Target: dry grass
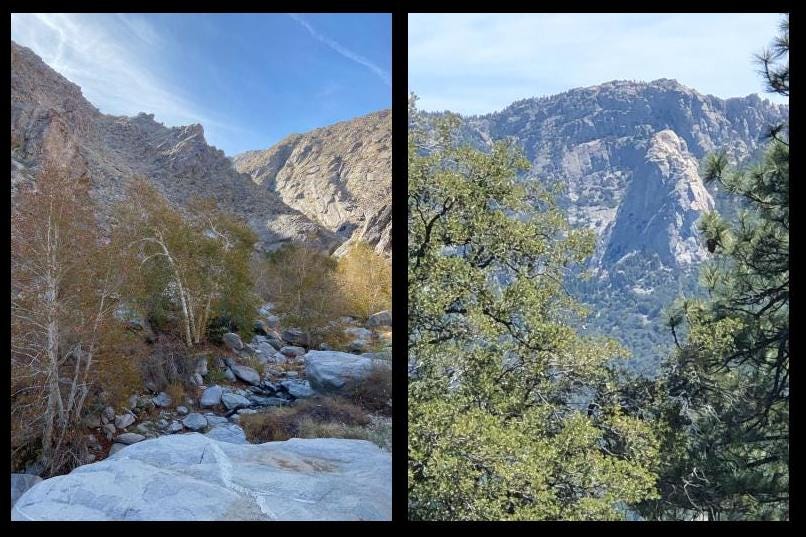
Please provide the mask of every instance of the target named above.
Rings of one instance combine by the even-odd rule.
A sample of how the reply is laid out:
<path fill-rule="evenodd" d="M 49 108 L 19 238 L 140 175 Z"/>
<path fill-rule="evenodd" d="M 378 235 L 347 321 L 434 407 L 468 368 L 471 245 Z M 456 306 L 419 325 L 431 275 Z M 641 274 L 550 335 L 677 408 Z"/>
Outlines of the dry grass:
<path fill-rule="evenodd" d="M 370 412 L 390 416 L 392 411 L 391 401 L 392 399 L 392 368 L 385 365 L 375 365 L 365 379 L 347 388 L 345 392 L 348 398 L 357 405 Z"/>
<path fill-rule="evenodd" d="M 177 382 L 171 382 L 165 389 L 165 393 L 167 393 L 171 399 L 171 405 L 174 406 L 183 405 L 186 397 L 186 392 L 184 387 L 181 383 Z"/>
<path fill-rule="evenodd" d="M 366 439 L 367 433 L 362 428 L 370 423 L 370 419 L 364 410 L 346 399 L 335 397 L 317 397 L 299 401 L 294 406 L 275 408 L 261 413 L 241 416 L 241 424 L 250 442 L 258 443 L 287 440 L 291 438 L 309 438 L 324 437 L 357 438 Z"/>

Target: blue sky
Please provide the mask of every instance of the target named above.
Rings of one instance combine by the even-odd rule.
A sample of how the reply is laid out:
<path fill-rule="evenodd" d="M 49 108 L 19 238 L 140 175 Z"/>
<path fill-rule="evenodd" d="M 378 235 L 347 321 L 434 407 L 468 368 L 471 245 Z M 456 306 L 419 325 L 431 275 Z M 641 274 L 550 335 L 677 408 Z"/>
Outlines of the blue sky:
<path fill-rule="evenodd" d="M 672 78 L 703 93 L 725 98 L 757 93 L 775 102 L 788 102 L 782 98 L 765 93 L 752 56 L 766 47 L 777 34 L 781 16 L 776 14 L 606 14 L 410 14 L 408 21 L 409 90 L 419 94 L 418 107 L 424 110 L 449 110 L 465 114 L 482 114 L 499 110 L 519 99 L 556 94 L 572 88 L 590 86 L 612 80 L 634 80 L 649 81 L 661 78 Z"/>
<path fill-rule="evenodd" d="M 170 126 L 202 123 L 207 141 L 231 156 L 244 150 L 267 148 L 291 133 L 304 132 L 391 106 L 391 14 L 12 14 L 12 40 L 35 51 L 50 66 L 81 87 L 86 98 L 104 113 L 131 116 L 140 112 L 155 113 L 155 119 Z"/>

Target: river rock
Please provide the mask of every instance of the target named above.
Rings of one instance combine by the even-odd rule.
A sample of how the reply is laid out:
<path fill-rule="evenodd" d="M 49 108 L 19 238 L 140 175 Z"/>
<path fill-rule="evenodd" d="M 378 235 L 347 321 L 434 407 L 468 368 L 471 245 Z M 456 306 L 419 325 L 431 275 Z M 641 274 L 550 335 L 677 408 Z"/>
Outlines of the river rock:
<path fill-rule="evenodd" d="M 115 426 L 119 429 L 124 429 L 128 427 L 135 422 L 135 416 L 129 412 L 124 414 L 120 415 L 115 418 Z"/>
<path fill-rule="evenodd" d="M 207 419 L 202 415 L 198 413 L 191 413 L 186 417 L 182 420 L 182 424 L 187 428 L 193 431 L 199 431 L 207 427 L 208 425 Z"/>
<path fill-rule="evenodd" d="M 281 335 L 283 340 L 293 345 L 300 346 L 309 346 L 309 338 L 307 334 L 301 330 L 295 328 L 291 328 L 283 331 Z"/>
<path fill-rule="evenodd" d="M 184 427 L 183 426 L 179 421 L 172 421 L 167 428 L 167 433 L 172 434 L 177 433 L 182 431 Z"/>
<path fill-rule="evenodd" d="M 285 346 L 280 349 L 279 353 L 289 357 L 294 357 L 304 355 L 306 351 L 303 347 L 295 346 Z"/>
<path fill-rule="evenodd" d="M 214 440 L 222 432 L 211 431 L 207 436 L 196 433 L 161 437 L 134 444 L 102 461 L 78 467 L 69 474 L 38 482 L 20 497 L 11 512 L 11 520 L 186 520 L 190 521 L 245 520 L 321 520 L 392 520 L 391 455 L 368 441 L 340 439 L 296 439 L 255 445 Z"/>
<path fill-rule="evenodd" d="M 187 407 L 182 405 L 183 406 L 178 406 L 176 409 L 177 413 L 181 415 L 186 415 L 189 413 L 189 409 Z"/>
<path fill-rule="evenodd" d="M 205 389 L 201 396 L 200 401 L 200 406 L 204 408 L 211 407 L 215 407 L 221 403 L 221 398 L 223 393 L 223 389 L 221 386 L 215 385 L 209 387 Z"/>
<path fill-rule="evenodd" d="M 107 459 L 128 446 L 127 444 L 119 443 L 113 443 L 110 449 Z"/>
<path fill-rule="evenodd" d="M 114 442 L 128 445 L 136 443 L 145 440 L 145 435 L 129 432 L 117 436 Z"/>
<path fill-rule="evenodd" d="M 163 408 L 169 407 L 172 401 L 169 395 L 164 392 L 160 392 L 158 395 L 152 398 L 153 403 L 158 407 Z"/>
<path fill-rule="evenodd" d="M 249 384 L 254 385 L 258 385 L 261 380 L 260 374 L 254 369 L 250 367 L 244 365 L 234 364 L 230 368 L 236 377 Z"/>
<path fill-rule="evenodd" d="M 227 392 L 222 395 L 221 400 L 225 407 L 229 410 L 251 406 L 252 403 L 245 397 L 241 395 L 235 393 Z"/>
<path fill-rule="evenodd" d="M 240 351 L 245 347 L 239 335 L 231 332 L 223 335 L 222 338 L 223 343 L 229 348 L 234 351 Z"/>

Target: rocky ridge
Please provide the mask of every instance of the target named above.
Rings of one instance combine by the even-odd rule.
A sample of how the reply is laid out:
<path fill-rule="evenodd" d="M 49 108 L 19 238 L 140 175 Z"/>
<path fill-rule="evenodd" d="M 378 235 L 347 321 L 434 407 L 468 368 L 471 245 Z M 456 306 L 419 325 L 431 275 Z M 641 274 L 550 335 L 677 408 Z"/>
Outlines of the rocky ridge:
<path fill-rule="evenodd" d="M 53 162 L 67 170 L 73 177 L 91 179 L 91 193 L 99 204 L 101 221 L 106 222 L 112 204 L 122 200 L 126 181 L 135 176 L 145 176 L 174 204 L 182 209 L 193 196 L 213 196 L 221 207 L 245 219 L 259 235 L 261 249 L 272 250 L 289 241 L 304 241 L 323 250 L 332 251 L 345 240 L 286 204 L 273 192 L 254 183 L 249 176 L 238 172 L 223 152 L 207 144 L 200 124 L 169 128 L 155 121 L 153 114 L 142 113 L 134 117 L 122 117 L 103 114 L 83 97 L 80 88 L 50 68 L 31 50 L 11 42 L 11 174 L 12 194 L 21 181 L 32 181 L 45 162 Z"/>
<path fill-rule="evenodd" d="M 268 191 L 275 193 L 287 204 L 346 240 L 353 241 L 362 240 L 375 247 L 378 253 L 391 255 L 391 194 L 392 110 L 385 110 L 315 130 L 305 134 L 294 134 L 267 150 L 246 152 L 232 157 L 236 169 L 251 176 L 254 181 Z"/>

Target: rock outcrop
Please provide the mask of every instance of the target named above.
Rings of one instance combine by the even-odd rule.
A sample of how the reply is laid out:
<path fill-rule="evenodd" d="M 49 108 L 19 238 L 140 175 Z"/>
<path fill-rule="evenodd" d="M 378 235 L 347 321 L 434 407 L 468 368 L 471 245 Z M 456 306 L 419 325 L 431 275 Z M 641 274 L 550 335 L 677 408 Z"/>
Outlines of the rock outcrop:
<path fill-rule="evenodd" d="M 271 148 L 261 151 L 251 151 L 237 155 L 233 159 L 236 169 L 249 175 L 266 190 L 277 194 L 287 204 L 338 235 L 344 240 L 352 242 L 361 240 L 373 245 L 378 253 L 391 255 L 392 114 L 389 109 L 301 134 L 292 135 Z"/>
<path fill-rule="evenodd" d="M 299 439 L 255 445 L 218 441 L 196 432 L 182 435 L 165 436 L 128 446 L 103 461 L 79 467 L 69 474 L 45 480 L 33 486 L 18 499 L 11 512 L 11 519 L 20 521 L 35 520 L 177 520 L 200 521 L 235 520 L 391 520 L 391 455 L 367 441 L 336 439 Z"/>
<path fill-rule="evenodd" d="M 238 172 L 223 152 L 207 144 L 200 124 L 169 128 L 155 121 L 153 114 L 142 113 L 135 117 L 122 117 L 103 114 L 83 97 L 80 88 L 51 69 L 31 50 L 11 42 L 11 173 L 12 195 L 21 182 L 32 181 L 45 162 L 52 162 L 64 168 L 75 178 L 90 178 L 92 195 L 99 205 L 101 223 L 106 225 L 112 206 L 123 199 L 127 181 L 134 176 L 146 177 L 177 207 L 184 208 L 193 197 L 213 195 L 220 207 L 243 218 L 258 233 L 261 249 L 271 250 L 291 241 L 304 241 L 314 247 L 331 252 L 343 242 L 343 238 L 287 205 L 272 191 L 254 183 L 249 176 Z"/>

